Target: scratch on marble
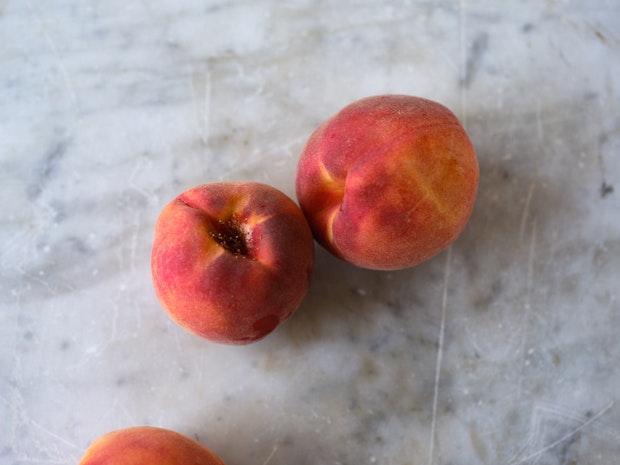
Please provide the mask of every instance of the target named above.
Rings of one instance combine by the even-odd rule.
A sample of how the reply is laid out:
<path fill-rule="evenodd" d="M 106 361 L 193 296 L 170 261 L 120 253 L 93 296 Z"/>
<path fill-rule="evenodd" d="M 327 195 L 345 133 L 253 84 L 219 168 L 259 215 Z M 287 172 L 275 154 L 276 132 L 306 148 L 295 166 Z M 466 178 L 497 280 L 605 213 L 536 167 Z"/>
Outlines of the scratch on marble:
<path fill-rule="evenodd" d="M 209 128 L 211 108 L 211 74 L 208 65 L 204 72 L 204 84 L 200 82 L 202 73 L 194 72 L 191 84 L 192 92 L 196 114 L 198 128 L 199 128 L 201 139 L 204 145 L 207 145 L 209 141 Z"/>
<path fill-rule="evenodd" d="M 75 287 L 65 282 L 60 282 L 55 286 L 51 286 L 50 282 L 37 276 L 22 270 L 18 267 L 17 269 L 19 270 L 23 277 L 30 279 L 32 281 L 40 284 L 46 288 L 52 296 L 56 296 L 60 294 L 61 290 L 64 290 L 68 292 L 72 292 L 76 290 Z"/>
<path fill-rule="evenodd" d="M 133 272 L 137 271 L 136 270 L 137 248 L 138 238 L 142 221 L 142 215 L 140 211 L 136 214 L 136 218 L 135 222 L 130 243 L 130 267 Z"/>
<path fill-rule="evenodd" d="M 267 458 L 263 463 L 262 465 L 266 465 L 270 462 L 277 451 L 279 447 L 278 444 L 274 444 L 274 445 L 271 452 Z"/>
<path fill-rule="evenodd" d="M 429 456 L 428 465 L 432 465 L 434 458 L 435 439 L 438 401 L 439 388 L 441 367 L 443 358 L 444 341 L 446 320 L 448 288 L 451 265 L 452 246 L 447 250 L 442 299 L 441 321 L 439 333 L 435 375 L 432 412 L 431 430 L 429 444 Z"/>
<path fill-rule="evenodd" d="M 136 331 L 139 332 L 142 328 L 142 320 L 143 314 L 142 309 L 142 305 L 138 304 L 136 304 L 136 300 L 132 298 L 131 304 L 135 311 L 136 319 Z"/>
<path fill-rule="evenodd" d="M 541 412 L 545 412 L 551 415 L 576 422 L 580 422 L 584 421 L 583 416 L 572 410 L 568 409 L 562 407 L 552 403 L 543 401 L 538 401 L 535 409 Z"/>
<path fill-rule="evenodd" d="M 536 105 L 536 111 L 535 113 L 536 115 L 537 133 L 539 141 L 540 142 L 542 143 L 544 136 L 544 131 L 541 116 L 541 105 L 539 100 L 537 100 Z"/>
<path fill-rule="evenodd" d="M 537 409 L 542 412 L 545 412 L 556 417 L 569 420 L 573 422 L 583 422 L 591 417 L 586 415 L 585 420 L 583 415 L 579 415 L 578 412 L 549 403 L 539 402 Z M 612 437 L 616 440 L 620 440 L 620 431 L 613 429 L 611 429 L 605 425 L 600 423 L 596 427 L 597 430 L 603 432 L 603 433 Z"/>
<path fill-rule="evenodd" d="M 523 320 L 524 320 L 520 346 L 521 348 L 521 356 L 523 360 L 520 374 L 517 386 L 517 398 L 521 399 L 523 379 L 523 374 L 527 360 L 527 356 L 526 343 L 527 345 L 529 323 L 531 311 L 531 295 L 533 280 L 533 269 L 536 245 L 537 227 L 536 219 L 533 221 L 531 236 L 529 247 L 527 268 L 526 281 L 526 289 L 524 305 L 525 310 Z"/>
<path fill-rule="evenodd" d="M 55 59 L 64 81 L 67 92 L 75 111 L 78 113 L 78 101 L 77 94 L 75 91 L 76 87 L 66 67 L 56 44 L 47 30 L 43 21 L 33 7 L 30 0 L 26 0 L 26 5 L 31 14 L 35 16 L 40 28 L 42 34 L 51 52 Z"/>
<path fill-rule="evenodd" d="M 527 193 L 526 200 L 520 223 L 520 242 L 523 243 L 527 221 L 529 214 L 531 205 L 531 201 L 536 187 L 535 183 L 531 183 L 529 187 Z"/>
<path fill-rule="evenodd" d="M 120 312 L 119 304 L 120 298 L 120 294 L 118 291 L 114 299 L 108 299 L 111 305 L 112 311 L 110 319 L 111 325 L 110 335 L 104 343 L 102 347 L 99 352 L 100 353 L 106 348 L 110 345 L 116 340 L 118 329 L 118 320 Z"/>
<path fill-rule="evenodd" d="M 108 344 L 106 343 L 101 345 L 92 345 L 87 347 L 79 361 L 71 365 L 67 365 L 66 369 L 69 371 L 77 370 L 86 365 L 91 359 L 95 357 L 99 357 L 107 348 Z"/>
<path fill-rule="evenodd" d="M 45 427 L 29 416 L 24 406 L 24 400 L 22 395 L 18 389 L 15 388 L 11 390 L 13 399 L 8 399 L 0 394 L 0 400 L 7 404 L 13 412 L 14 426 L 11 436 L 11 443 L 17 444 L 17 431 L 16 427 L 18 422 L 24 426 L 29 425 L 39 430 L 63 444 L 78 451 L 82 449 L 70 441 Z M 76 462 L 77 458 L 74 453 L 68 454 L 63 454 L 56 444 L 50 447 L 42 447 L 44 444 L 39 445 L 39 452 L 52 454 L 56 457 L 49 458 L 21 456 L 14 459 L 17 463 L 25 461 L 40 463 L 59 463 L 63 464 Z M 21 364 L 16 359 L 14 375 L 15 379 L 21 379 Z"/>
<path fill-rule="evenodd" d="M 447 252 L 444 279 L 444 283 L 442 299 L 442 309 L 438 343 L 433 397 L 431 427 L 429 443 L 429 450 L 428 465 L 432 465 L 434 461 L 435 444 L 435 440 L 437 421 L 437 412 L 439 389 L 440 375 L 443 358 L 443 348 L 445 332 L 448 287 L 451 264 L 452 247 L 449 247 Z M 464 82 L 466 72 L 467 54 L 465 41 L 466 33 L 466 29 L 465 0 L 459 0 L 459 38 L 460 60 L 460 76 L 461 82 Z M 460 96 L 461 118 L 463 122 L 463 126 L 467 129 L 467 108 L 466 89 L 464 85 L 460 85 Z"/>
<path fill-rule="evenodd" d="M 582 423 L 577 427 L 563 436 L 538 450 L 515 462 L 516 461 L 509 462 L 510 465 L 517 465 L 528 461 L 538 457 L 544 453 L 556 447 L 569 439 L 592 423 L 597 420 L 610 410 L 614 404 L 613 400 L 602 409 L 598 413 Z"/>
<path fill-rule="evenodd" d="M 138 173 L 144 167 L 143 158 L 138 158 L 130 175 L 128 179 L 128 183 L 132 189 L 144 197 L 147 201 L 152 199 L 154 196 L 154 194 L 140 186 L 136 183 L 135 179 Z"/>
<path fill-rule="evenodd" d="M 454 71 L 458 73 L 459 71 L 459 66 L 456 60 L 452 59 L 449 54 L 443 51 L 438 47 L 434 47 L 431 45 L 427 45 L 431 51 L 435 51 L 438 55 L 439 57 L 443 58 L 444 62 L 451 67 Z"/>
<path fill-rule="evenodd" d="M 28 418 L 29 423 L 44 432 L 56 439 L 69 446 L 77 450 L 81 450 L 81 448 L 75 444 L 55 433 L 46 428 L 42 425 L 31 418 Z"/>
<path fill-rule="evenodd" d="M 209 127 L 211 107 L 211 75 L 209 70 L 207 69 L 205 76 L 205 94 L 203 104 L 203 117 L 202 121 L 203 125 L 203 135 L 204 143 L 207 144 L 209 136 Z"/>
<path fill-rule="evenodd" d="M 465 9 L 466 7 L 465 0 L 459 0 L 459 40 L 460 62 L 460 80 L 462 84 L 465 80 L 468 57 L 467 59 L 466 35 L 466 20 Z M 461 119 L 466 130 L 467 128 L 467 103 L 466 86 L 462 85 L 460 87 L 460 99 Z"/>
<path fill-rule="evenodd" d="M 529 446 L 533 444 L 537 437 L 539 437 L 540 422 L 538 409 L 534 408 L 531 422 L 532 424 L 529 435 L 524 443 L 511 458 L 504 462 L 507 465 L 511 464 L 518 459 Z"/>
<path fill-rule="evenodd" d="M 512 464 L 531 446 L 535 446 L 535 442 L 539 439 L 543 437 L 544 428 L 541 426 L 544 420 L 550 416 L 543 414 L 547 413 L 554 416 L 564 416 L 556 408 L 540 406 L 540 401 L 534 408 L 532 414 L 530 431 L 526 440 L 522 446 L 517 451 L 508 461 L 504 462 L 506 464 Z M 570 419 L 574 421 L 582 421 L 581 417 L 576 418 L 571 416 Z"/>
<path fill-rule="evenodd" d="M 11 252 L 15 249 L 27 244 L 37 237 L 37 232 L 34 230 L 28 230 L 24 232 L 19 232 L 14 234 L 8 238 L 0 252 L 0 256 L 1 260 L 0 265 L 4 268 L 8 268 L 9 264 L 7 261 L 10 252 Z"/>
<path fill-rule="evenodd" d="M 123 402 L 118 402 L 118 398 L 115 399 L 115 404 L 122 412 L 126 417 L 128 420 L 130 424 L 138 424 L 138 422 L 135 416 L 131 414 Z"/>
<path fill-rule="evenodd" d="M 485 352 L 482 347 L 478 344 L 477 337 L 472 331 L 469 325 L 465 324 L 464 326 L 464 330 L 467 336 L 468 345 L 469 344 L 471 344 L 474 349 L 477 353 L 481 354 Z"/>
<path fill-rule="evenodd" d="M 175 341 L 175 345 L 178 353 L 183 353 L 179 337 L 179 332 L 176 327 L 175 329 L 174 327 L 173 332 Z"/>

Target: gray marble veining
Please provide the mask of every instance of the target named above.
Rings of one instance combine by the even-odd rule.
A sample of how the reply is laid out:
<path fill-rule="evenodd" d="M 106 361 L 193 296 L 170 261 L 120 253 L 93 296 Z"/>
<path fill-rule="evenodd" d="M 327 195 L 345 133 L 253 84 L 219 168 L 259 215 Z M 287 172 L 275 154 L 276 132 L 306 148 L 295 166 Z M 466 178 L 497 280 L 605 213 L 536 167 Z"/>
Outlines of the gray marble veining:
<path fill-rule="evenodd" d="M 75 464 L 90 441 L 108 430 L 145 423 L 178 430 L 209 445 L 230 465 L 260 464 L 513 465 L 616 464 L 620 455 L 620 303 L 617 296 L 620 279 L 620 5 L 613 1 L 308 1 L 286 1 L 0 0 L 0 461 L 1 465 Z M 203 182 L 226 179 L 251 179 L 271 184 L 292 195 L 296 160 L 306 138 L 318 123 L 354 99 L 380 93 L 408 93 L 435 99 L 451 107 L 464 121 L 479 154 L 482 175 L 479 196 L 471 222 L 454 247 L 415 269 L 387 273 L 356 269 L 318 250 L 313 288 L 299 311 L 268 339 L 248 347 L 226 347 L 199 340 L 172 324 L 154 298 L 148 270 L 153 223 L 162 204 L 181 190 Z"/>

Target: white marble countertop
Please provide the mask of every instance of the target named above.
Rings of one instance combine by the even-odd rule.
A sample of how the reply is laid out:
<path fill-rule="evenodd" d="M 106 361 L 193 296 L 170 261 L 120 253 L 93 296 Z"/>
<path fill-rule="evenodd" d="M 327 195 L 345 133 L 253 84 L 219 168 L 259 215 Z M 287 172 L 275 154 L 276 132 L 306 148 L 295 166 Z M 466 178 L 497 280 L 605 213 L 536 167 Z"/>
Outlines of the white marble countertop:
<path fill-rule="evenodd" d="M 139 424 L 159 425 L 193 436 L 221 455 L 228 464 L 561 465 L 618 463 L 620 441 L 620 4 L 615 1 L 332 1 L 0 0 L 0 461 L 1 465 L 76 464 L 89 441 L 108 430 Z M 479 198 L 470 224 L 451 250 L 412 270 L 387 273 L 356 269 L 319 251 L 312 290 L 296 315 L 263 342 L 245 347 L 218 346 L 190 335 L 173 324 L 155 301 L 148 269 L 153 223 L 163 203 L 185 188 L 211 180 L 250 179 L 269 183 L 292 195 L 296 161 L 304 141 L 317 123 L 354 99 L 380 93 L 408 93 L 435 99 L 451 107 L 464 121 L 478 151 L 481 167 Z"/>

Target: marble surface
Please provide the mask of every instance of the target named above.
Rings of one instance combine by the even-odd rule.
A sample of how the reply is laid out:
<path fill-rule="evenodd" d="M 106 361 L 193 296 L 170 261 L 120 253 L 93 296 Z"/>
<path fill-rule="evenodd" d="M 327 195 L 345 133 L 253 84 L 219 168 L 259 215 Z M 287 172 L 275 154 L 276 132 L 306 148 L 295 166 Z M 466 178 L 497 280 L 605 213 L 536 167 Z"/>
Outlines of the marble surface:
<path fill-rule="evenodd" d="M 193 436 L 220 454 L 228 464 L 545 465 L 616 464 L 620 455 L 620 115 L 620 4 L 615 1 L 392 1 L 0 0 L 0 461 L 1 465 L 76 464 L 89 441 L 108 430 L 139 424 L 163 426 Z M 248 178 L 271 184 L 292 195 L 296 159 L 307 136 L 319 122 L 355 98 L 380 93 L 406 93 L 429 97 L 450 106 L 463 120 L 478 151 L 481 168 L 480 194 L 470 224 L 452 248 L 415 269 L 388 273 L 356 269 L 318 250 L 313 287 L 298 313 L 266 340 L 247 347 L 220 346 L 193 337 L 171 323 L 154 298 L 148 269 L 153 223 L 161 206 L 180 190 L 207 181 Z"/>

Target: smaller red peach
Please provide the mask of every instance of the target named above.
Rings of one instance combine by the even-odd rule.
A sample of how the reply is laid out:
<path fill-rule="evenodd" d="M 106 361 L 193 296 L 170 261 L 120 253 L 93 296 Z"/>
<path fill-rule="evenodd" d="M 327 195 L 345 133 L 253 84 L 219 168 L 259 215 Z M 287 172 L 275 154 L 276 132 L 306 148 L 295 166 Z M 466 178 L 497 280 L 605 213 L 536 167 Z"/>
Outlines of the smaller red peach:
<path fill-rule="evenodd" d="M 163 306 L 177 323 L 194 333 L 214 341 L 233 344 L 246 344 L 265 337 L 294 312 L 307 292 L 314 258 L 314 244 L 310 229 L 299 207 L 283 193 L 267 185 L 256 183 L 235 183 L 229 182 L 202 185 L 186 191 L 170 202 L 162 211 L 156 225 L 151 261 L 153 281 L 156 292 Z"/>

